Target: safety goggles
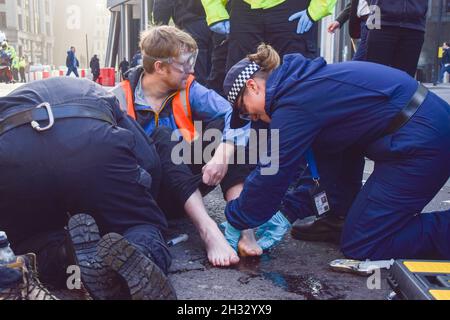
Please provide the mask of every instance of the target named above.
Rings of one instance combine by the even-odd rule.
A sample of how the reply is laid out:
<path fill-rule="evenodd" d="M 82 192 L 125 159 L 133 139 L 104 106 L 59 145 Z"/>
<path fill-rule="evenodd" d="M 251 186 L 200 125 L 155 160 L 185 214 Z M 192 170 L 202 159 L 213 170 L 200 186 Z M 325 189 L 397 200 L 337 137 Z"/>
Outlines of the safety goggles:
<path fill-rule="evenodd" d="M 246 121 L 251 121 L 251 116 L 248 112 L 244 102 L 245 89 L 244 87 L 239 97 L 238 101 L 237 109 L 239 113 L 239 118 Z"/>
<path fill-rule="evenodd" d="M 198 54 L 198 50 L 194 50 L 196 51 L 186 52 L 182 53 L 179 57 L 180 58 L 172 58 L 174 57 L 166 58 L 162 58 L 150 57 L 156 60 L 162 61 L 171 65 L 179 72 L 188 74 L 193 72 L 197 60 Z"/>

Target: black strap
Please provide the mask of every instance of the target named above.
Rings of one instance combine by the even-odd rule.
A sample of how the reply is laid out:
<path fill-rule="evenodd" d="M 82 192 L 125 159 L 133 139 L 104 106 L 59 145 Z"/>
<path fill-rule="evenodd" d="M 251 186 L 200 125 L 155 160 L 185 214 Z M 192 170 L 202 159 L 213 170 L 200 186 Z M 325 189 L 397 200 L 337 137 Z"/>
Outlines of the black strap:
<path fill-rule="evenodd" d="M 411 118 L 415 114 L 426 98 L 429 92 L 427 88 L 421 84 L 419 84 L 418 88 L 411 99 L 407 106 L 400 111 L 392 120 L 385 131 L 383 136 L 389 135 L 394 133 L 404 126 Z"/>
<path fill-rule="evenodd" d="M 55 120 L 67 118 L 87 118 L 94 119 L 106 122 L 112 125 L 118 125 L 112 115 L 98 108 L 80 105 L 75 106 L 73 105 L 62 105 L 58 106 L 50 106 Z M 32 121 L 49 121 L 49 114 L 45 108 L 33 108 L 13 114 L 3 119 L 0 118 L 0 135 L 10 130 L 23 125 L 28 124 L 31 126 Z"/>

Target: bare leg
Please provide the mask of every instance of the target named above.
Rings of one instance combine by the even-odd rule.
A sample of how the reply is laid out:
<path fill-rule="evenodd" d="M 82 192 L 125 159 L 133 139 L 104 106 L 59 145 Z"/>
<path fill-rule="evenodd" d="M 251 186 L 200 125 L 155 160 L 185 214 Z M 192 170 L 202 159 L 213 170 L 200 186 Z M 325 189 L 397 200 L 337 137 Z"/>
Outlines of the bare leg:
<path fill-rule="evenodd" d="M 262 249 L 257 243 L 254 232 L 253 230 L 246 230 L 241 232 L 241 238 L 238 245 L 238 251 L 240 256 L 245 257 L 249 257 L 260 256 L 264 253 Z M 238 198 L 241 193 L 243 189 L 243 184 L 238 184 L 228 190 L 226 194 L 226 201 L 229 202 L 233 200 Z"/>
<path fill-rule="evenodd" d="M 211 264 L 216 267 L 227 267 L 239 263 L 239 258 L 237 254 L 228 243 L 214 220 L 209 216 L 204 205 L 201 193 L 197 190 L 186 202 L 184 208 L 188 216 L 192 221 L 197 229 L 206 247 L 208 258 Z"/>

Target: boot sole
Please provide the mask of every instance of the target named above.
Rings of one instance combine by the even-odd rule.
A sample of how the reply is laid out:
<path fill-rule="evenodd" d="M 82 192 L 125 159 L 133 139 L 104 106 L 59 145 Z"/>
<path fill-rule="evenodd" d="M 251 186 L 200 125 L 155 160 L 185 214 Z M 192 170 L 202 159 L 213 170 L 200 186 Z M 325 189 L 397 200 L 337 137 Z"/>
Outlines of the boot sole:
<path fill-rule="evenodd" d="M 91 216 L 84 214 L 79 214 L 74 216 L 69 220 L 67 229 L 69 236 L 69 248 L 75 261 L 80 268 L 82 281 L 83 284 L 89 292 L 93 299 L 100 300 L 119 299 L 123 296 L 120 294 L 122 285 L 119 280 L 116 274 L 106 266 L 97 254 L 97 245 L 101 238 L 99 230 L 95 221 Z"/>
<path fill-rule="evenodd" d="M 177 300 L 176 293 L 169 280 L 159 267 L 137 249 L 124 238 L 117 234 L 112 233 L 104 236 L 98 244 L 98 254 L 109 267 L 115 271 L 125 280 L 128 286 L 132 300 Z"/>

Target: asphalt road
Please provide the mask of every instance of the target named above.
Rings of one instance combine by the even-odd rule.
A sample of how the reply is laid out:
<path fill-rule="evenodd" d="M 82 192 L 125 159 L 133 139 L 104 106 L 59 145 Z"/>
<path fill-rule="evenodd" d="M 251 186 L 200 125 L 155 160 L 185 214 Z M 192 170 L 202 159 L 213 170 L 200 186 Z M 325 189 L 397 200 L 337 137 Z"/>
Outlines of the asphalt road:
<path fill-rule="evenodd" d="M 243 259 L 238 266 L 227 269 L 221 269 L 213 268 L 208 262 L 201 242 L 191 223 L 185 220 L 171 221 L 169 238 L 181 234 L 187 233 L 190 237 L 188 241 L 171 248 L 173 259 L 170 277 L 180 299 L 189 299 L 212 300 L 220 299 L 231 300 L 269 300 L 276 299 L 299 300 L 344 299 L 385 299 L 390 291 L 385 280 L 386 272 L 382 276 L 381 288 L 369 289 L 367 279 L 360 276 L 332 272 L 328 266 L 330 261 L 343 257 L 336 245 L 321 243 L 312 243 L 296 241 L 288 236 L 278 248 L 258 259 Z M 214 219 L 218 222 L 224 221 L 223 211 L 225 204 L 220 191 L 218 189 L 205 198 L 208 210 Z M 450 183 L 448 183 L 428 206 L 427 211 L 450 209 Z M 443 86 L 439 88 L 433 88 L 435 92 L 450 102 L 450 87 Z M 8 93 L 15 86 L 0 84 L 0 96 Z M 366 179 L 373 170 L 373 164 L 369 160 L 366 167 Z"/>

